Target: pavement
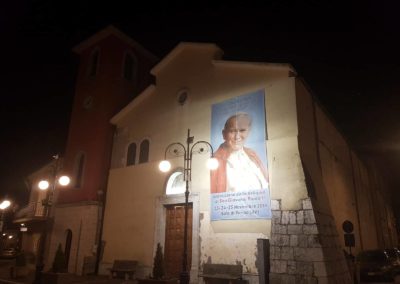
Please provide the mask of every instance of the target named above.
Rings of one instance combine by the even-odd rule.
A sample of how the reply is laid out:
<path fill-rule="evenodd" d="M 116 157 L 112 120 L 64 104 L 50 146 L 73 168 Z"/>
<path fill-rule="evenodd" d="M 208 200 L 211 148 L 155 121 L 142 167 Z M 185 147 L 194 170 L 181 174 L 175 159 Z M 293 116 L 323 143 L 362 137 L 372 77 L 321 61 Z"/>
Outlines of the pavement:
<path fill-rule="evenodd" d="M 9 260 L 0 259 L 0 284 L 32 284 L 34 279 L 35 265 L 28 265 L 20 267 L 16 266 L 14 262 Z M 137 284 L 137 280 L 109 279 L 109 275 L 90 275 L 80 276 L 72 274 L 65 274 L 65 280 L 57 283 L 66 284 Z"/>
<path fill-rule="evenodd" d="M 111 279 L 107 276 L 91 275 L 83 276 L 71 275 L 66 282 L 61 282 L 64 284 L 137 284 L 136 280 L 113 279 Z M 15 278 L 4 278 L 0 279 L 1 284 L 33 284 L 33 277 L 17 277 Z"/>

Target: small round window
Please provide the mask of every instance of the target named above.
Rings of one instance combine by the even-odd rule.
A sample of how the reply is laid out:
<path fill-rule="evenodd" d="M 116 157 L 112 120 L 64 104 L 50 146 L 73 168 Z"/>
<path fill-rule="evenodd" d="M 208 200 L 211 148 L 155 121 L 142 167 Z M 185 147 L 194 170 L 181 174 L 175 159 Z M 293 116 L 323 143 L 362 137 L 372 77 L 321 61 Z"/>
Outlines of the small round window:
<path fill-rule="evenodd" d="M 185 186 L 184 175 L 182 171 L 177 171 L 173 173 L 172 173 L 169 178 L 167 183 L 166 190 L 166 194 L 169 195 L 176 194 L 180 194 L 185 192 Z"/>

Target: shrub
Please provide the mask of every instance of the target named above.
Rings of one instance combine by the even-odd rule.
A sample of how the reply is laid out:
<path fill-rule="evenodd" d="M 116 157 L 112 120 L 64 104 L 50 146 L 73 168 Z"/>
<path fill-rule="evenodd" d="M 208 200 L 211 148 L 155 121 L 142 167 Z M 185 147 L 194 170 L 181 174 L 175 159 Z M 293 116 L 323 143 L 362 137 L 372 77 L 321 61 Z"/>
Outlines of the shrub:
<path fill-rule="evenodd" d="M 52 267 L 52 272 L 57 272 L 55 273 L 62 272 L 67 272 L 67 265 L 66 258 L 61 246 L 61 242 L 58 246 L 55 256 L 55 258 Z"/>
<path fill-rule="evenodd" d="M 159 242 L 157 245 L 156 253 L 154 258 L 153 269 L 153 278 L 156 279 L 160 279 L 164 278 L 165 271 L 164 270 L 164 260 L 162 248 Z"/>

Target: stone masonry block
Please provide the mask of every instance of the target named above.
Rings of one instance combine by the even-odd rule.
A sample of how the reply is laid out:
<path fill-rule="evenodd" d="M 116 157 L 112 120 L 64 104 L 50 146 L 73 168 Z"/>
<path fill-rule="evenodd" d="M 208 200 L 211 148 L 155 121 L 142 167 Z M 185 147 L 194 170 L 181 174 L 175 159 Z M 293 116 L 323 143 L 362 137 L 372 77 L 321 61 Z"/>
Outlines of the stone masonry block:
<path fill-rule="evenodd" d="M 313 274 L 314 269 L 313 268 L 313 264 L 314 263 L 305 261 L 303 262 L 297 262 L 296 273 L 298 275 L 312 276 Z"/>
<path fill-rule="evenodd" d="M 280 210 L 281 208 L 281 200 L 271 200 L 271 210 Z"/>
<path fill-rule="evenodd" d="M 289 224 L 296 224 L 296 211 L 289 211 Z"/>
<path fill-rule="evenodd" d="M 281 248 L 277 246 L 271 246 L 270 249 L 270 259 L 281 259 Z"/>
<path fill-rule="evenodd" d="M 304 224 L 304 211 L 302 210 L 299 211 L 298 210 L 296 215 L 297 221 L 296 219 L 297 223 L 298 224 Z"/>
<path fill-rule="evenodd" d="M 272 223 L 275 224 L 280 224 L 281 222 L 281 211 L 272 211 Z"/>
<path fill-rule="evenodd" d="M 320 237 L 319 235 L 308 235 L 308 247 L 322 247 Z"/>
<path fill-rule="evenodd" d="M 308 248 L 306 254 L 307 260 L 314 261 L 322 261 L 324 260 L 324 256 L 323 252 L 321 248 Z"/>
<path fill-rule="evenodd" d="M 313 224 L 314 225 L 303 225 L 303 233 L 306 234 L 318 234 L 318 230 L 317 225 Z"/>
<path fill-rule="evenodd" d="M 302 200 L 302 205 L 304 210 L 308 210 L 313 209 L 311 201 L 308 197 L 307 199 Z"/>
<path fill-rule="evenodd" d="M 287 264 L 287 272 L 290 274 L 296 274 L 297 262 L 295 261 L 288 261 Z"/>
<path fill-rule="evenodd" d="M 281 259 L 284 260 L 294 260 L 294 255 L 293 248 L 291 247 L 282 247 L 281 252 Z"/>
<path fill-rule="evenodd" d="M 288 234 L 302 234 L 303 231 L 302 226 L 303 225 L 288 225 L 287 230 Z"/>
<path fill-rule="evenodd" d="M 303 248 L 297 247 L 299 248 L 294 248 L 294 254 L 295 260 L 300 261 L 322 261 L 324 260 L 324 256 L 321 248 Z"/>
<path fill-rule="evenodd" d="M 306 250 L 306 248 L 302 248 L 298 247 L 299 248 L 294 248 L 294 257 L 296 261 L 303 261 L 307 260 L 306 255 L 307 248 Z"/>
<path fill-rule="evenodd" d="M 318 282 L 318 281 L 316 277 L 300 275 L 296 275 L 296 284 L 317 284 Z"/>
<path fill-rule="evenodd" d="M 285 225 L 273 224 L 272 227 L 272 233 L 279 234 L 287 234 L 287 226 Z"/>
<path fill-rule="evenodd" d="M 296 235 L 290 235 L 290 247 L 297 247 L 298 245 L 298 236 Z"/>
<path fill-rule="evenodd" d="M 281 225 L 282 224 L 289 224 L 289 211 L 282 211 Z"/>
<path fill-rule="evenodd" d="M 294 275 L 281 274 L 271 273 L 269 275 L 269 283 L 284 284 L 296 284 L 296 280 Z"/>
<path fill-rule="evenodd" d="M 313 210 L 304 210 L 304 222 L 307 224 L 315 224 L 316 222 L 315 216 Z"/>
<path fill-rule="evenodd" d="M 279 235 L 278 238 L 278 244 L 276 245 L 281 246 L 289 246 L 290 242 L 288 241 L 290 240 L 288 235 Z"/>
<path fill-rule="evenodd" d="M 323 276 L 328 276 L 328 272 L 327 270 L 326 263 L 324 262 L 314 262 L 314 275 L 318 277 Z"/>
<path fill-rule="evenodd" d="M 273 272 L 269 273 L 269 282 L 272 283 L 281 283 L 281 274 L 273 273 L 272 273 Z"/>
<path fill-rule="evenodd" d="M 298 246 L 300 247 L 304 247 L 302 248 L 308 247 L 308 235 L 298 235 Z"/>
<path fill-rule="evenodd" d="M 271 270 L 269 270 L 273 273 L 287 273 L 287 261 L 279 260 L 272 260 L 271 263 Z"/>
<path fill-rule="evenodd" d="M 281 276 L 281 282 L 279 283 L 286 284 L 297 284 L 296 279 L 294 275 L 286 275 L 286 274 Z M 273 283 L 272 281 L 271 283 Z"/>
<path fill-rule="evenodd" d="M 287 235 L 273 234 L 271 237 L 271 245 L 276 246 L 289 246 L 289 236 Z"/>

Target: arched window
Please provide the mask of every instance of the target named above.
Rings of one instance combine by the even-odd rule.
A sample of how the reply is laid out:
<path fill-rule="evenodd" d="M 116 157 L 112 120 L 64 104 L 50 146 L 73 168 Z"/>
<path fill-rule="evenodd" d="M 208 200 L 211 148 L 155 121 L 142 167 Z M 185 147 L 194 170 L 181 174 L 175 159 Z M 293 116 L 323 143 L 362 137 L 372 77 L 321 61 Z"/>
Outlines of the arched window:
<path fill-rule="evenodd" d="M 99 50 L 97 47 L 92 53 L 90 59 L 89 65 L 88 74 L 90 77 L 95 77 L 97 73 L 99 57 Z"/>
<path fill-rule="evenodd" d="M 65 248 L 64 247 L 65 256 L 67 267 L 68 267 L 69 260 L 70 256 L 71 247 L 72 239 L 72 230 L 68 229 L 67 228 L 65 235 L 66 235 Z"/>
<path fill-rule="evenodd" d="M 137 70 L 137 62 L 136 57 L 132 54 L 128 52 L 125 56 L 123 70 L 123 76 L 126 80 L 130 81 L 134 81 L 136 76 Z"/>
<path fill-rule="evenodd" d="M 127 161 L 126 166 L 135 165 L 136 157 L 136 152 L 137 148 L 136 143 L 131 143 L 128 148 L 127 155 Z"/>
<path fill-rule="evenodd" d="M 149 156 L 149 140 L 146 139 L 141 142 L 140 146 L 139 163 L 143 163 L 148 162 Z"/>
<path fill-rule="evenodd" d="M 75 162 L 75 170 L 74 168 L 75 176 L 75 188 L 80 188 L 82 185 L 83 181 L 83 177 L 85 162 L 85 155 L 82 153 L 81 153 L 77 155 Z"/>
<path fill-rule="evenodd" d="M 178 170 L 174 172 L 169 176 L 166 187 L 166 195 L 176 194 L 180 194 L 185 192 L 185 187 L 184 174 L 182 170 Z"/>

